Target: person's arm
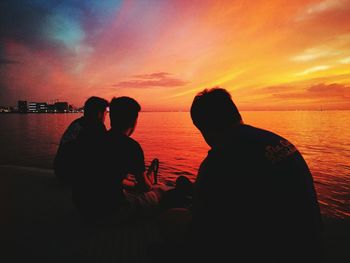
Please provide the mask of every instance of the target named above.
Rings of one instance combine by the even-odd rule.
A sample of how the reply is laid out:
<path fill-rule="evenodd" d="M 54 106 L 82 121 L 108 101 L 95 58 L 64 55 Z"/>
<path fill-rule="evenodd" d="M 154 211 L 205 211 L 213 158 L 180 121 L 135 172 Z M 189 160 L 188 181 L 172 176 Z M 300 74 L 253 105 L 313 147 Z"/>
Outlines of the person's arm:
<path fill-rule="evenodd" d="M 147 173 L 145 167 L 144 155 L 143 151 L 140 145 L 135 141 L 131 144 L 131 150 L 130 159 L 127 160 L 131 162 L 128 164 L 129 168 L 129 174 L 133 175 L 135 178 L 135 185 L 134 185 L 137 190 L 144 192 L 150 191 L 152 188 L 152 184 L 148 176 L 152 171 L 152 169 L 148 169 Z"/>
<path fill-rule="evenodd" d="M 146 172 L 140 173 L 138 173 L 134 175 L 136 180 L 136 188 L 143 192 L 147 192 L 151 190 L 152 188 L 152 184 L 147 174 L 150 172 L 148 170 L 146 175 Z"/>
<path fill-rule="evenodd" d="M 140 190 L 141 191 L 146 192 L 152 189 L 152 185 L 153 185 L 152 181 L 150 180 L 150 176 L 153 171 L 153 167 L 150 166 L 147 171 L 148 172 L 142 172 L 144 171 L 129 173 L 130 176 L 129 176 L 123 180 L 123 185 L 125 189 L 129 189 L 130 190 L 135 189 L 135 188 Z"/>

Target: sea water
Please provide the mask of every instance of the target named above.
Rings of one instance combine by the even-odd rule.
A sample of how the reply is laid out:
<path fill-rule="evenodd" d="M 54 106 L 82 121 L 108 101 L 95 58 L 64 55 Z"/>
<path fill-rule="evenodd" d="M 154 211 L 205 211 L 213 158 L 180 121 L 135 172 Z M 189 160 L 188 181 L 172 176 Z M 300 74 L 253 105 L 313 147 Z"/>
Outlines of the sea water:
<path fill-rule="evenodd" d="M 323 214 L 336 217 L 350 217 L 350 111 L 258 111 L 243 111 L 242 116 L 245 123 L 274 132 L 290 140 L 304 156 L 312 172 L 321 208 Z M 197 129 L 193 125 L 188 112 L 141 112 L 135 132 L 132 137 L 138 141 L 143 148 L 147 165 L 154 158 L 158 158 L 160 162 L 159 174 L 161 182 L 172 182 L 180 175 L 185 175 L 195 181 L 199 165 L 206 155 L 209 148 Z M 80 118 L 81 114 L 0 114 L 0 164 L 46 168 L 50 169 L 59 143 L 60 138 L 67 126 L 75 119 Z M 109 127 L 108 115 L 105 126 Z"/>

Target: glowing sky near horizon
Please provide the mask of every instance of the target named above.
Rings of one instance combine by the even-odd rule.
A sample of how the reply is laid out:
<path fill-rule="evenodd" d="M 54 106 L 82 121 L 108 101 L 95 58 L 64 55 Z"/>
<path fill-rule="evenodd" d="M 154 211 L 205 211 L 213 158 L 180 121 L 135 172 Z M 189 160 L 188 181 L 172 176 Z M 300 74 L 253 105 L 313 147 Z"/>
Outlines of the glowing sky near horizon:
<path fill-rule="evenodd" d="M 18 99 L 37 101 L 66 100 L 80 107 L 88 96 L 96 95 L 109 99 L 115 96 L 127 95 L 136 98 L 146 110 L 188 110 L 195 94 L 204 88 L 220 86 L 229 90 L 240 109 L 262 110 L 287 109 L 350 109 L 350 0 L 240 1 L 149 1 L 37 0 L 27 1 L 7 0 L 0 3 L 0 105 L 15 105 Z"/>

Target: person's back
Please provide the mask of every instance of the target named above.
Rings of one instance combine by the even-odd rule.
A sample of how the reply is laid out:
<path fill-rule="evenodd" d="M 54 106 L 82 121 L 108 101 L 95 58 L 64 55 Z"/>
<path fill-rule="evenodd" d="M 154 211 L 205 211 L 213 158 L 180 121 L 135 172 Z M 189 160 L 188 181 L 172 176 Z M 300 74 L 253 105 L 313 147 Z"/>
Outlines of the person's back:
<path fill-rule="evenodd" d="M 53 166 L 56 178 L 61 186 L 67 186 L 72 184 L 72 178 L 74 174 L 75 159 L 77 155 L 77 140 L 79 135 L 84 128 L 82 123 L 85 117 L 81 117 L 81 118 L 74 120 L 69 126 L 64 133 L 62 137 L 56 154 L 54 159 Z"/>
<path fill-rule="evenodd" d="M 74 175 L 72 178 L 72 197 L 74 205 L 78 210 L 81 216 L 86 217 L 94 217 L 99 213 L 100 205 L 99 199 L 101 191 L 101 184 L 99 184 L 100 179 L 96 180 L 96 178 L 100 177 L 104 178 L 105 173 L 104 160 L 105 162 L 104 153 L 104 147 L 106 139 L 106 128 L 97 123 L 89 124 L 89 129 L 85 129 L 81 133 L 76 143 L 77 147 L 77 155 L 75 158 L 74 171 Z"/>
<path fill-rule="evenodd" d="M 54 161 L 54 166 L 55 174 L 59 182 L 63 186 L 68 186 L 72 187 L 72 200 L 79 213 L 83 215 L 91 210 L 91 204 L 90 195 L 93 194 L 91 185 L 94 185 L 93 176 L 101 172 L 101 167 L 103 167 L 101 156 L 102 144 L 106 134 L 106 130 L 104 123 L 108 102 L 101 98 L 95 97 L 91 97 L 85 102 L 84 109 L 84 116 L 74 121 L 67 129 L 62 137 L 61 142 Z"/>
<path fill-rule="evenodd" d="M 312 178 L 307 166 L 299 152 L 289 142 L 278 136 L 250 126 L 243 125 L 232 131 L 232 135 L 227 137 L 227 143 L 221 148 L 211 150 L 201 166 L 198 176 L 196 188 L 200 198 L 194 208 L 202 207 L 194 211 L 195 224 L 199 224 L 199 228 L 204 230 L 199 232 L 212 239 L 221 241 L 230 240 L 240 252 L 250 252 L 245 249 L 259 249 L 260 253 L 266 253 L 270 258 L 287 254 L 293 249 L 299 250 L 312 249 L 312 243 L 320 230 L 321 225 L 318 205 L 313 186 Z M 310 251 L 299 252 L 303 254 Z M 273 154 L 268 150 L 273 149 Z M 220 250 L 225 246 L 220 245 Z"/>
<path fill-rule="evenodd" d="M 104 182 L 102 182 L 105 186 L 101 195 L 101 200 L 104 199 L 104 209 L 108 210 L 116 212 L 120 207 L 124 205 L 126 201 L 126 197 L 124 193 L 124 187 L 123 182 L 129 174 L 136 174 L 145 172 L 144 155 L 141 147 L 135 140 L 124 134 L 110 130 L 107 134 L 106 138 L 105 151 L 104 153 L 105 157 L 106 176 Z"/>
<path fill-rule="evenodd" d="M 91 97 L 85 102 L 84 109 L 84 116 L 77 119 L 71 123 L 62 136 L 53 164 L 54 171 L 59 183 L 63 186 L 72 185 L 75 174 L 82 167 L 79 167 L 79 161 L 84 150 L 81 147 L 88 142 L 94 142 L 94 138 L 106 132 L 106 129 L 104 125 L 104 121 L 106 109 L 108 102 L 101 98 L 95 97 Z"/>
<path fill-rule="evenodd" d="M 306 259 L 315 260 L 320 257 L 319 244 L 319 239 L 321 224 L 320 213 L 311 174 L 302 156 L 293 145 L 283 138 L 273 133 L 242 124 L 239 115 L 237 124 L 227 126 L 218 131 L 208 131 L 196 122 L 196 108 L 191 112 L 194 119 L 194 123 L 201 128 L 202 133 L 211 147 L 207 157 L 200 167 L 196 184 L 193 211 L 192 233 L 194 240 L 198 244 L 197 257 L 216 256 L 243 256 L 243 262 L 251 262 L 264 259 L 270 262 L 288 262 L 301 261 Z"/>

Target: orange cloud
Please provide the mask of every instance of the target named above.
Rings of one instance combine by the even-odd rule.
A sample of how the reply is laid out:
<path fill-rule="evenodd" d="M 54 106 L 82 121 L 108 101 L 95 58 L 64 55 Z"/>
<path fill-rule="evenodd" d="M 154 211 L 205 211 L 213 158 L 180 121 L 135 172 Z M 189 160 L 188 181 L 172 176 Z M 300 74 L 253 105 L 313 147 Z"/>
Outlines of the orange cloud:
<path fill-rule="evenodd" d="M 117 84 L 113 85 L 114 87 L 127 88 L 151 88 L 172 87 L 176 87 L 186 85 L 184 84 L 188 83 L 180 79 L 172 77 L 173 76 L 169 73 L 165 72 L 157 72 L 155 73 L 139 75 L 135 75 L 133 79 L 125 81 L 118 82 Z"/>
<path fill-rule="evenodd" d="M 350 86 L 343 85 L 336 83 L 329 84 L 321 83 L 319 84 L 313 85 L 304 90 L 298 92 L 294 92 L 286 91 L 285 89 L 276 87 L 275 92 L 281 91 L 281 93 L 274 93 L 271 95 L 277 98 L 290 99 L 308 99 L 317 100 L 322 99 L 327 100 L 331 98 L 333 99 L 337 98 L 340 99 L 340 102 L 346 99 L 350 99 Z"/>

